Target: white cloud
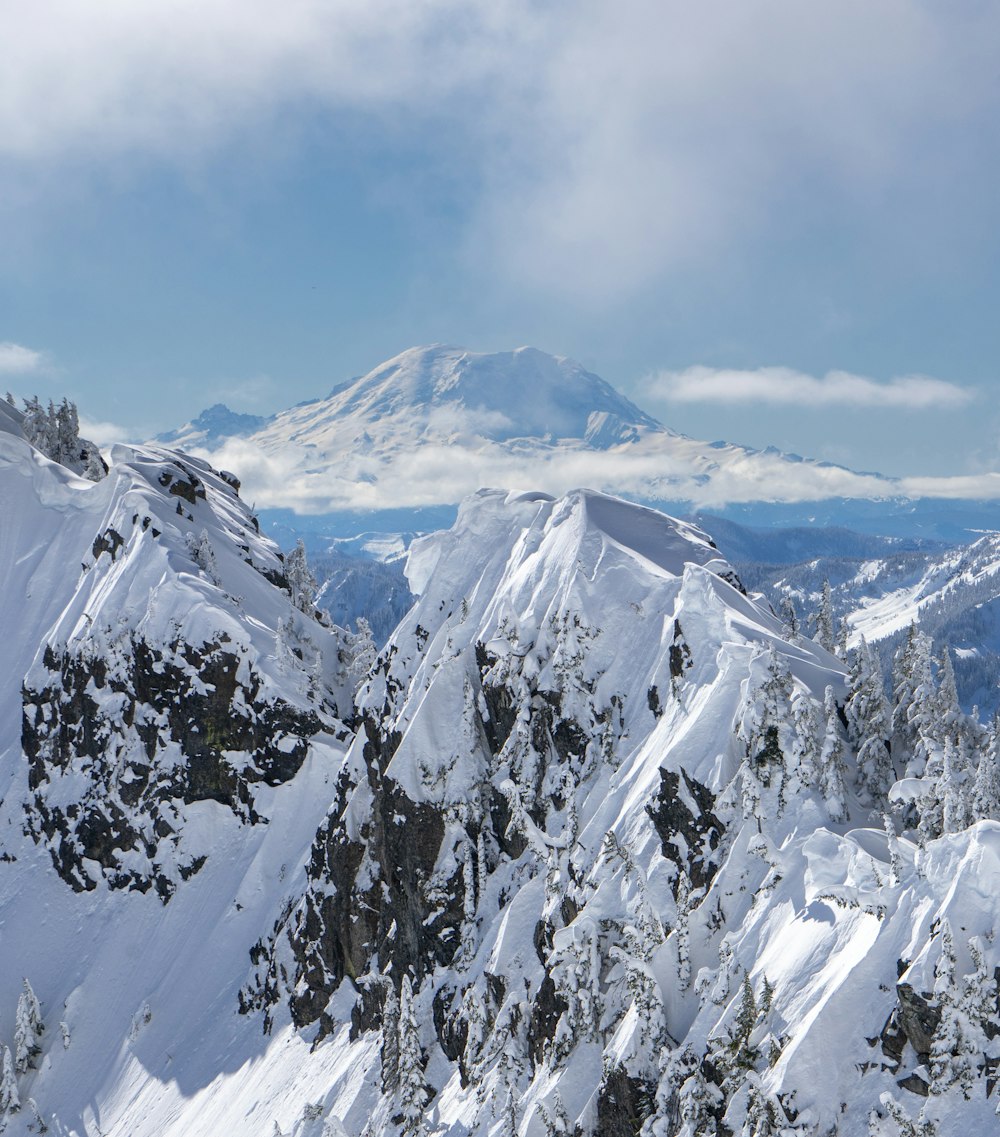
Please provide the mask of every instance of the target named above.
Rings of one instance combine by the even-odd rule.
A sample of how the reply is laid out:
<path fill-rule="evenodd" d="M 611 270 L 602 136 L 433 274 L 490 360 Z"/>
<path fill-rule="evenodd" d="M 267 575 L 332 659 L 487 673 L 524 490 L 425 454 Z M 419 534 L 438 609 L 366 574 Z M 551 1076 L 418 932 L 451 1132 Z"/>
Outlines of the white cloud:
<path fill-rule="evenodd" d="M 109 447 L 118 443 L 133 443 L 144 436 L 142 431 L 126 427 L 110 421 L 92 419 L 82 413 L 79 418 L 81 436 L 95 443 L 101 447 Z"/>
<path fill-rule="evenodd" d="M 0 374 L 9 375 L 24 375 L 38 373 L 44 370 L 45 360 L 42 352 L 8 341 L 0 342 Z"/>
<path fill-rule="evenodd" d="M 522 13 L 520 4 L 504 4 L 502 18 L 483 0 L 285 0 L 150 0 L 138 6 L 129 0 L 106 0 L 97 8 L 66 0 L 48 0 L 42 5 L 4 5 L 0 28 L 7 47 L 4 64 L 4 98 L 0 107 L 0 153 L 28 159 L 96 149 L 104 153 L 130 149 L 178 156 L 219 141 L 236 131 L 287 110 L 319 107 L 381 109 L 391 105 L 428 107 L 446 93 L 481 81 L 496 66 L 494 57 Z"/>
<path fill-rule="evenodd" d="M 702 366 L 695 366 L 679 371 L 664 371 L 644 381 L 644 394 L 652 400 L 679 403 L 767 404 L 817 408 L 888 408 L 910 410 L 955 408 L 967 405 L 975 395 L 973 391 L 947 381 L 919 375 L 899 377 L 883 382 L 844 371 L 832 371 L 820 378 L 785 367 L 767 367 L 751 370 L 719 369 Z"/>
<path fill-rule="evenodd" d="M 977 183 L 992 154 L 997 98 L 993 45 L 1000 36 L 1000 6 L 959 0 L 958 8 L 894 0 L 875 5 L 866 0 L 735 0 L 707 6 L 680 0 L 582 0 L 571 7 L 532 0 L 162 0 L 104 0 L 98 7 L 67 0 L 2 6 L 0 32 L 7 47 L 0 115 L 0 155 L 28 165 L 68 156 L 102 163 L 110 154 L 137 153 L 182 160 L 269 124 L 283 137 L 289 118 L 304 112 L 364 112 L 395 136 L 433 124 L 446 174 L 469 170 L 470 250 L 524 285 L 558 290 L 595 303 L 639 289 L 664 272 L 700 265 L 770 224 L 787 225 L 832 199 L 882 213 L 905 197 Z M 943 136 L 950 145 L 930 179 L 921 175 Z M 978 138 L 975 146 L 956 143 L 963 130 Z"/>
<path fill-rule="evenodd" d="M 499 486 L 514 490 L 540 490 L 557 495 L 581 486 L 657 501 L 689 501 L 702 508 L 752 501 L 805 502 L 835 497 L 878 498 L 893 496 L 1000 498 L 1000 475 L 892 480 L 853 472 L 836 466 L 784 460 L 777 454 L 747 452 L 737 447 L 711 451 L 712 469 L 705 469 L 702 445 L 682 438 L 665 447 L 659 438 L 605 452 L 559 445 L 534 455 L 513 451 L 495 443 L 429 442 L 394 459 L 368 454 L 342 452 L 334 463 L 313 452 L 305 457 L 292 448 L 267 451 L 248 439 L 230 439 L 217 452 L 198 451 L 215 466 L 234 470 L 242 480 L 244 497 L 260 508 L 289 508 L 304 514 L 453 504 L 483 486 Z"/>

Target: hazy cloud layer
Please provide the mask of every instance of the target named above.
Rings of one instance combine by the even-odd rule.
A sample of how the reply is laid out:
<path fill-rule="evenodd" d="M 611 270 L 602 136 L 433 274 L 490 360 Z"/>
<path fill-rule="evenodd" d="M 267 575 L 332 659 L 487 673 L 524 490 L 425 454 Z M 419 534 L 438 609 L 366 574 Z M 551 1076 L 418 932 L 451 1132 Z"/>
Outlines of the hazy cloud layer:
<path fill-rule="evenodd" d="M 963 407 L 975 396 L 972 391 L 947 381 L 919 375 L 899 377 L 883 382 L 842 371 L 831 371 L 821 378 L 783 367 L 767 367 L 751 370 L 722 369 L 694 366 L 680 371 L 661 372 L 645 381 L 643 394 L 653 402 L 686 403 L 742 403 L 824 408 L 886 408 L 916 410 Z"/>
<path fill-rule="evenodd" d="M 840 497 L 871 498 L 891 496 L 1000 497 L 1000 475 L 952 478 L 916 478 L 897 481 L 855 473 L 837 466 L 787 461 L 778 455 L 732 450 L 712 452 L 720 459 L 714 469 L 700 469 L 686 450 L 670 457 L 655 440 L 604 452 L 559 446 L 537 455 L 514 453 L 497 444 L 427 443 L 395 460 L 355 453 L 342 454 L 330 465 L 311 454 L 309 465 L 291 449 L 267 452 L 250 440 L 230 439 L 218 451 L 196 451 L 215 465 L 236 471 L 243 482 L 243 496 L 260 508 L 289 508 L 304 514 L 450 504 L 485 485 L 517 490 L 542 490 L 556 495 L 583 486 L 654 500 L 687 500 L 702 508 L 765 500 L 795 502 Z"/>
<path fill-rule="evenodd" d="M 20 375 L 37 374 L 44 370 L 45 362 L 43 353 L 13 342 L 0 342 L 0 374 L 7 375 Z"/>
<path fill-rule="evenodd" d="M 29 166 L 72 158 L 99 163 L 124 152 L 175 160 L 225 144 L 244 132 L 282 124 L 305 111 L 369 115 L 375 132 L 434 130 L 440 162 L 468 171 L 469 246 L 521 283 L 598 302 L 642 287 L 664 272 L 697 266 L 758 231 L 821 212 L 833 202 L 869 213 L 977 180 L 968 163 L 989 161 L 998 99 L 994 47 L 1000 38 L 1000 6 L 965 2 L 937 7 L 908 0 L 801 3 L 797 0 L 736 0 L 709 6 L 670 0 L 584 0 L 572 6 L 528 0 L 196 0 L 107 0 L 97 7 L 68 0 L 6 5 L 0 15 L 5 54 L 0 155 Z M 932 178 L 913 177 L 927 154 L 940 154 Z M 978 130 L 976 146 L 960 144 Z"/>

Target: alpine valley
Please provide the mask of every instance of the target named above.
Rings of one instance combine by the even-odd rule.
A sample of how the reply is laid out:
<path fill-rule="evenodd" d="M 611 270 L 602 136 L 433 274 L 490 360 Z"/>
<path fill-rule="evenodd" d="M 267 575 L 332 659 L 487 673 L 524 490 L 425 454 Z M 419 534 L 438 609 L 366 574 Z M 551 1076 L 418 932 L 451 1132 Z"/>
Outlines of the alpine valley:
<path fill-rule="evenodd" d="M 478 453 L 477 480 L 493 482 L 545 448 L 560 479 L 622 456 L 645 477 L 675 455 L 652 500 L 701 501 L 691 488 L 765 480 L 792 457 L 703 444 L 673 434 L 574 364 L 529 352 L 494 358 L 423 348 L 276 420 L 233 420 L 224 408 L 157 444 L 113 447 L 105 465 L 69 416 L 0 404 L 0 617 L 5 665 L 0 674 L 0 1127 L 16 1137 L 585 1137 L 964 1137 L 996 1131 L 1000 1094 L 1000 773 L 997 731 L 962 709 L 951 655 L 909 620 L 965 586 L 970 611 L 992 588 L 993 538 L 966 552 L 848 534 L 862 563 L 826 585 L 800 566 L 755 563 L 753 588 L 717 545 L 778 542 L 727 522 L 716 543 L 704 527 L 604 491 L 475 489 L 453 510 L 455 453 Z M 371 529 L 408 548 L 397 621 L 380 649 L 367 622 L 341 628 L 322 610 L 303 546 L 282 555 L 240 493 L 241 456 L 253 478 L 286 476 L 294 506 L 355 516 L 354 538 L 366 543 L 367 508 L 383 512 Z M 807 462 L 808 477 L 844 496 L 863 476 Z M 388 623 L 383 578 L 367 579 L 364 604 Z M 889 685 L 869 637 L 895 638 Z M 435 501 L 419 495 L 417 481 L 440 483 Z M 442 506 L 451 526 L 426 532 Z M 323 481 L 338 453 L 341 483 Z M 515 364 L 523 386 L 497 381 Z"/>

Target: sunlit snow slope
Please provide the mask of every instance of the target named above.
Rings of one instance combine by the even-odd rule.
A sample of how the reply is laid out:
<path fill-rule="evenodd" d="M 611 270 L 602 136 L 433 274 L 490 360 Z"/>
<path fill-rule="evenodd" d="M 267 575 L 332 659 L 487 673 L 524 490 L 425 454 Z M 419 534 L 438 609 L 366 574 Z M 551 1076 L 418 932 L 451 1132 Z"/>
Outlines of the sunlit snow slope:
<path fill-rule="evenodd" d="M 0 616 L 5 652 L 0 709 L 0 1044 L 16 1048 L 15 1010 L 23 978 L 31 980 L 46 1027 L 31 1065 L 13 1078 L 22 1107 L 4 1118 L 12 1137 L 48 1130 L 69 1137 L 431 1137 L 694 1137 L 701 1134 L 900 1135 L 920 1108 L 941 1137 L 990 1131 L 996 1097 L 985 1063 L 963 1089 L 927 1069 L 950 1019 L 948 991 L 986 987 L 999 958 L 994 944 L 1000 827 L 987 820 L 918 847 L 885 831 L 874 792 L 856 779 L 854 752 L 841 726 L 844 665 L 809 640 L 788 640 L 769 607 L 749 595 L 703 532 L 668 516 L 589 490 L 549 495 L 483 490 L 464 501 L 454 528 L 414 543 L 406 570 L 417 600 L 354 692 L 351 676 L 365 652 L 303 602 L 300 572 L 260 536 L 232 478 L 170 450 L 118 448 L 101 483 L 85 482 L 31 450 L 11 417 L 0 418 Z"/>
<path fill-rule="evenodd" d="M 18 1079 L 22 1110 L 8 1118 L 6 1133 L 39 1132 L 26 1099 L 32 1096 L 51 1133 L 120 1135 L 273 1134 L 275 1122 L 290 1124 L 333 1059 L 329 1053 L 310 1058 L 307 1045 L 290 1033 L 267 1040 L 236 1012 L 252 946 L 286 892 L 302 887 L 304 856 L 333 791 L 348 733 L 340 719 L 353 709 L 340 661 L 341 635 L 296 611 L 281 586 L 283 564 L 229 484 L 199 462 L 162 451 L 115 448 L 109 476 L 94 485 L 44 458 L 19 437 L 17 420 L 0 410 L 0 615 L 4 661 L 0 697 L 0 1041 L 13 1047 L 14 1012 L 24 976 L 38 994 L 46 1027 L 36 1068 Z"/>

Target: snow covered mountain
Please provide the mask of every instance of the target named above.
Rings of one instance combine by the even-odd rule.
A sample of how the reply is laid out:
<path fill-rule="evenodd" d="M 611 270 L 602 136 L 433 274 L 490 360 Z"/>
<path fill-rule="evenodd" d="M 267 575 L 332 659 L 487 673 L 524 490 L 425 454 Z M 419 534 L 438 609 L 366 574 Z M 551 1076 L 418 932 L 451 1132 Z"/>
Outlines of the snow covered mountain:
<path fill-rule="evenodd" d="M 891 479 L 785 453 L 692 439 L 671 431 L 575 362 L 528 348 L 485 355 L 434 344 L 410 349 L 365 375 L 336 387 L 328 397 L 291 408 L 252 428 L 253 419 L 218 407 L 159 440 L 189 449 L 220 467 L 239 469 L 267 531 L 277 533 L 291 509 L 303 518 L 299 533 L 319 552 L 338 540 L 368 536 L 362 543 L 385 545 L 384 535 L 429 531 L 452 522 L 458 501 L 485 484 L 561 493 L 583 483 L 682 515 L 707 509 L 749 526 L 844 526 L 873 533 L 964 540 L 970 529 L 1000 528 L 1000 479 Z M 956 492 L 967 483 L 968 497 L 988 500 L 957 501 Z"/>
<path fill-rule="evenodd" d="M 46 1027 L 39 1053 L 17 1083 L 23 1109 L 5 1118 L 7 1133 L 40 1132 L 27 1098 L 33 1098 L 50 1131 L 65 1134 L 237 1133 L 212 1111 L 227 1111 L 220 1087 L 229 1071 L 234 1096 L 261 1048 L 250 1031 L 233 1031 L 237 996 L 252 945 L 285 887 L 293 887 L 349 736 L 353 684 L 344 672 L 350 640 L 294 605 L 296 581 L 228 482 L 198 461 L 163 450 L 114 448 L 109 475 L 95 484 L 46 459 L 21 437 L 19 419 L 0 408 L 0 465 L 3 667 L 0 689 L 0 856 L 3 965 L 0 969 L 0 1041 L 16 1050 L 14 1011 L 24 976 L 35 986 Z M 260 1094 L 293 1095 L 298 1076 L 294 1057 L 285 1072 L 261 1083 Z"/>
<path fill-rule="evenodd" d="M 200 413 L 196 418 L 176 429 L 157 435 L 157 441 L 178 449 L 187 450 L 197 447 L 214 447 L 227 438 L 247 436 L 263 428 L 271 421 L 270 417 L 235 412 L 222 404 L 216 404 Z"/>
<path fill-rule="evenodd" d="M 11 1137 L 47 1131 L 75 1137 L 431 1137 L 678 1137 L 783 1134 L 955 1135 L 990 1131 L 997 1099 L 996 878 L 1000 866 L 1000 788 L 996 739 L 959 712 L 947 674 L 934 679 L 925 642 L 915 638 L 892 728 L 868 660 L 851 670 L 812 641 L 791 637 L 696 527 L 594 490 L 550 495 L 483 490 L 463 503 L 453 529 L 414 542 L 406 570 L 416 601 L 380 654 L 315 613 L 309 572 L 298 553 L 281 559 L 239 497 L 237 479 L 164 448 L 115 448 L 106 478 L 90 483 L 45 458 L 0 419 L 0 557 L 5 655 L 0 700 L 0 1117 Z M 894 802 L 905 836 L 882 817 Z"/>
<path fill-rule="evenodd" d="M 932 637 L 938 653 L 946 647 L 952 652 L 960 697 L 967 709 L 977 704 L 988 715 L 1000 708 L 1000 535 L 989 534 L 958 548 L 845 557 L 816 557 L 794 566 L 744 566 L 748 579 L 774 599 L 788 595 L 802 614 L 816 611 L 824 582 L 829 579 L 835 615 L 846 622 L 849 642 L 854 647 L 862 637 L 879 648 L 887 674 L 894 653 L 906 639 L 911 622 Z"/>
<path fill-rule="evenodd" d="M 347 537 L 349 528 L 383 528 L 377 512 L 452 505 L 481 486 L 493 484 L 561 492 L 581 482 L 650 502 L 717 504 L 760 500 L 793 501 L 844 496 L 893 498 L 903 492 L 897 482 L 773 451 L 755 451 L 731 444 L 698 442 L 668 429 L 576 363 L 529 348 L 487 355 L 435 345 L 408 350 L 362 377 L 338 386 L 328 397 L 281 412 L 253 433 L 214 444 L 197 425 L 169 437 L 224 466 L 239 468 L 259 506 L 328 515 L 330 534 Z M 394 518 L 396 531 L 408 527 Z"/>

